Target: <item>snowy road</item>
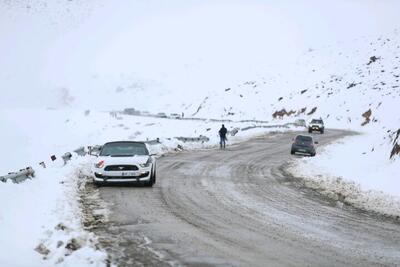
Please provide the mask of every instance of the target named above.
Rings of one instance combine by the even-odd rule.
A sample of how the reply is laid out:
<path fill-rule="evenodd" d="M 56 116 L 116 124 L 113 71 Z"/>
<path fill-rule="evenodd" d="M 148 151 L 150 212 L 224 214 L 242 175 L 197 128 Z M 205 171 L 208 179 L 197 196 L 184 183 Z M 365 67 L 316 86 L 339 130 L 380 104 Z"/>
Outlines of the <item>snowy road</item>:
<path fill-rule="evenodd" d="M 100 192 L 101 199 L 110 204 L 111 212 L 110 221 L 97 229 L 103 243 L 120 265 L 158 265 L 221 266 L 343 266 L 400 265 L 400 225 L 394 221 L 358 211 L 350 207 L 339 207 L 334 203 L 305 188 L 285 174 L 284 167 L 291 158 L 289 149 L 293 133 L 278 133 L 266 135 L 238 145 L 230 146 L 224 151 L 212 150 L 179 153 L 161 158 L 158 162 L 158 181 L 154 188 L 128 187 L 101 187 Z M 315 135 L 322 145 L 344 136 L 346 132 L 330 130 L 324 135 Z"/>

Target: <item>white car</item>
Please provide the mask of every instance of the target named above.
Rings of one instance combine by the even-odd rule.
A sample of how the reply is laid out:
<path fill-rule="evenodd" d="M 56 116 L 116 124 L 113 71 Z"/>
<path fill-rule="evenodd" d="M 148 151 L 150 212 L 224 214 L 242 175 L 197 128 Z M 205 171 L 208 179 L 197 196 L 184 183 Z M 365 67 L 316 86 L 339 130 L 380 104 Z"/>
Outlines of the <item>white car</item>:
<path fill-rule="evenodd" d="M 147 146 L 144 142 L 122 141 L 117 142 L 110 142 L 103 145 L 99 154 L 97 161 L 93 167 L 93 182 L 98 185 L 116 183 L 139 183 L 150 187 L 154 185 L 156 181 L 156 161 L 153 155 L 150 155 Z"/>
<path fill-rule="evenodd" d="M 181 119 L 181 115 L 180 115 L 177 113 L 171 113 L 170 116 L 170 118 L 175 119 Z"/>
<path fill-rule="evenodd" d="M 322 119 L 312 119 L 312 120 L 309 125 L 308 130 L 309 133 L 312 133 L 313 131 L 317 131 L 321 133 L 322 134 L 324 133 L 325 129 L 324 123 Z"/>

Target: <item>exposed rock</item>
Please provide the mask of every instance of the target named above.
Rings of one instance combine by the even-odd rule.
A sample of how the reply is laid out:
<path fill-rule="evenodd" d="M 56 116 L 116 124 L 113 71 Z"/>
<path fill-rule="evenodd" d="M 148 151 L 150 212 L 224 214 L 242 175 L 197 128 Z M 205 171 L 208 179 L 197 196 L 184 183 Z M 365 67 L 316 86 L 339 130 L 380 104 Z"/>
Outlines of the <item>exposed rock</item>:
<path fill-rule="evenodd" d="M 349 89 L 356 86 L 357 84 L 353 82 L 354 83 L 349 84 L 347 88 L 348 89 Z"/>
<path fill-rule="evenodd" d="M 50 250 L 42 243 L 38 245 L 34 250 L 40 254 L 46 256 L 50 253 Z"/>
<path fill-rule="evenodd" d="M 308 91 L 306 88 L 305 90 L 303 90 L 299 93 L 303 94 Z"/>
<path fill-rule="evenodd" d="M 58 241 L 57 244 L 57 246 L 55 247 L 59 248 L 64 245 L 64 242 L 62 241 Z"/>
<path fill-rule="evenodd" d="M 370 56 L 370 61 L 366 64 L 369 65 L 375 62 L 380 59 L 380 57 L 372 56 L 371 58 Z"/>
<path fill-rule="evenodd" d="M 372 112 L 370 108 L 369 110 L 368 110 L 362 114 L 362 117 L 366 118 L 365 119 L 365 121 L 360 125 L 364 126 L 370 122 L 370 117 L 372 114 Z"/>
<path fill-rule="evenodd" d="M 399 155 L 400 153 L 400 146 L 397 142 L 396 145 L 395 143 L 391 152 L 390 159 L 392 159 L 395 155 Z"/>
<path fill-rule="evenodd" d="M 296 113 L 296 112 L 292 110 L 288 112 L 287 113 L 286 109 L 283 109 L 279 111 L 276 111 L 272 114 L 273 118 L 283 118 L 285 116 L 290 116 Z"/>
<path fill-rule="evenodd" d="M 396 133 L 396 137 L 394 138 L 392 152 L 391 150 L 390 159 L 391 159 L 395 156 L 400 154 L 400 145 L 399 143 L 400 139 L 399 141 L 400 133 L 400 129 L 398 129 Z"/>
<path fill-rule="evenodd" d="M 317 107 L 315 107 L 308 113 L 307 114 L 307 115 L 311 115 L 315 113 L 317 109 Z"/>
<path fill-rule="evenodd" d="M 301 109 L 297 112 L 297 116 L 298 115 L 305 113 L 305 112 L 307 108 L 305 107 Z"/>
<path fill-rule="evenodd" d="M 206 103 L 208 99 L 208 97 L 205 97 L 204 99 L 197 109 L 195 113 L 192 114 L 192 116 L 195 116 L 198 112 L 199 114 L 199 112 L 203 107 Z"/>
<path fill-rule="evenodd" d="M 62 223 L 59 223 L 55 228 L 55 230 L 62 230 L 63 231 L 68 229 L 69 228 Z"/>
<path fill-rule="evenodd" d="M 75 251 L 81 248 L 82 247 L 77 240 L 78 239 L 73 238 L 66 244 L 65 248 L 71 251 Z"/>

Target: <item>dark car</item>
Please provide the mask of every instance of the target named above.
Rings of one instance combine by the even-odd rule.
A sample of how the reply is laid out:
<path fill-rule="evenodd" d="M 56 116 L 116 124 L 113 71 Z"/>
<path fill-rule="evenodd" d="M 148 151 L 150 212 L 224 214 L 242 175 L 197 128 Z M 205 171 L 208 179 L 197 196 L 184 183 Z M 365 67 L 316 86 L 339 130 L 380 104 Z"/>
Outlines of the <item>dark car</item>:
<path fill-rule="evenodd" d="M 312 120 L 309 125 L 308 130 L 309 133 L 312 133 L 313 131 L 317 131 L 323 134 L 325 129 L 323 120 L 321 119 L 312 119 Z"/>
<path fill-rule="evenodd" d="M 293 143 L 291 147 L 291 153 L 292 155 L 296 153 L 298 153 L 307 154 L 311 156 L 315 156 L 316 154 L 316 150 L 314 144 L 317 144 L 317 142 L 314 142 L 313 138 L 311 136 L 305 135 L 297 135 L 294 139 Z"/>

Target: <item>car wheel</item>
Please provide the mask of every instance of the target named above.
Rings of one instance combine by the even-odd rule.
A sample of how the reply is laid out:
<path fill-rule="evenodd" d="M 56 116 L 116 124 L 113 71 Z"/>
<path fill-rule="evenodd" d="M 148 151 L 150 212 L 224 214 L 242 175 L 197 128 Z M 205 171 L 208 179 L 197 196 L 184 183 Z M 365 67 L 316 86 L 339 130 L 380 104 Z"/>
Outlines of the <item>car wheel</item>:
<path fill-rule="evenodd" d="M 311 153 L 313 154 L 310 154 L 311 157 L 315 157 L 316 153 Z"/>
<path fill-rule="evenodd" d="M 149 181 L 145 183 L 145 186 L 150 187 L 151 187 L 155 184 L 156 180 L 156 171 L 152 172 L 152 173 Z"/>
<path fill-rule="evenodd" d="M 154 170 L 153 179 L 153 184 L 157 183 L 156 182 L 156 170 Z"/>
<path fill-rule="evenodd" d="M 323 134 L 324 134 L 324 130 L 321 130 L 320 133 Z"/>
<path fill-rule="evenodd" d="M 291 155 L 294 155 L 295 153 L 295 151 L 291 150 Z"/>
<path fill-rule="evenodd" d="M 309 128 L 308 133 L 312 133 L 312 130 L 310 129 Z"/>

